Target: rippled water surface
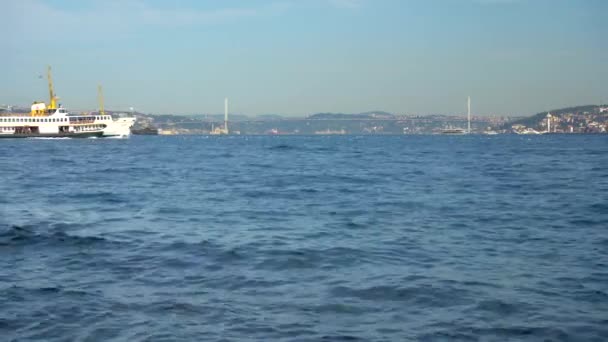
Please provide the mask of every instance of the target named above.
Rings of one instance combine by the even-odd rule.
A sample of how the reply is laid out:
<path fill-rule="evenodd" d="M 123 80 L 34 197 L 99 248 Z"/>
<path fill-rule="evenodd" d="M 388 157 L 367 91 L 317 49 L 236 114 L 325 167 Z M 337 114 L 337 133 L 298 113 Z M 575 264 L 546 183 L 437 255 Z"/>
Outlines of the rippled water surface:
<path fill-rule="evenodd" d="M 541 341 L 608 341 L 608 135 L 550 135 L 546 136 L 260 137 L 133 137 L 128 140 L 0 140 L 0 340 L 17 341 L 194 341 L 198 340 L 319 341 Z"/>

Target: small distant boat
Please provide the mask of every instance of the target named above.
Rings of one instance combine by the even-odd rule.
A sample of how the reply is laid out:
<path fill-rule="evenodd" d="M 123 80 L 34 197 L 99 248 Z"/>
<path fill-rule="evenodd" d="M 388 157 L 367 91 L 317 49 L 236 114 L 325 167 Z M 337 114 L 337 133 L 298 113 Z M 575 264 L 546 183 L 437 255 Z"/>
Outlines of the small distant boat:
<path fill-rule="evenodd" d="M 315 131 L 314 134 L 317 135 L 344 135 L 346 134 L 346 130 L 343 129 L 339 130 L 330 130 L 329 128 L 325 130 Z"/>
<path fill-rule="evenodd" d="M 539 135 L 544 133 L 545 132 L 540 132 L 535 130 L 531 128 L 527 128 L 527 129 L 520 131 L 515 132 L 518 134 L 525 135 Z"/>
<path fill-rule="evenodd" d="M 159 134 L 159 130 L 150 126 L 139 129 L 131 129 L 131 133 L 135 135 L 157 135 Z"/>
<path fill-rule="evenodd" d="M 458 135 L 463 135 L 468 133 L 463 129 L 457 128 L 455 129 L 446 129 L 441 131 L 441 134 Z"/>

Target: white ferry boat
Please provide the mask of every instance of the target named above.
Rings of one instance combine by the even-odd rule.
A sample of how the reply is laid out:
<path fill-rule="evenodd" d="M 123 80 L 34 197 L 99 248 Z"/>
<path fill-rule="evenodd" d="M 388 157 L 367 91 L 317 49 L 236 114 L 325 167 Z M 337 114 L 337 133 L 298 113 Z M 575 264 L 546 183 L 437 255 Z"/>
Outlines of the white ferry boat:
<path fill-rule="evenodd" d="M 122 118 L 114 119 L 109 115 L 69 115 L 66 109 L 62 108 L 58 108 L 54 110 L 47 111 L 48 115 L 40 116 L 26 116 L 22 115 L 0 116 L 0 138 L 65 137 L 81 137 L 85 138 L 90 137 L 111 137 L 124 138 L 129 137 L 131 125 L 132 127 L 136 118 Z"/>
<path fill-rule="evenodd" d="M 80 137 L 84 138 L 91 137 L 111 137 L 124 138 L 129 137 L 131 133 L 130 129 L 135 122 L 135 118 L 119 118 L 115 119 L 110 115 L 106 115 L 102 109 L 97 115 L 72 115 L 64 108 L 57 104 L 58 98 L 54 95 L 49 66 L 48 75 L 49 81 L 50 103 L 47 107 L 46 103 L 33 102 L 29 115 L 10 113 L 0 116 L 0 138 L 37 138 Z"/>

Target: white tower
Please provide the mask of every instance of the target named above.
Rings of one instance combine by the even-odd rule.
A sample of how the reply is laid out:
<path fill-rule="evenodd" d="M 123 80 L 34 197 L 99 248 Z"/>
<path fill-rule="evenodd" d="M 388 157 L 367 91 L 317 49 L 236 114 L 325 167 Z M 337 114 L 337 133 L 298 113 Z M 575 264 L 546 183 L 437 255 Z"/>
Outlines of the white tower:
<path fill-rule="evenodd" d="M 229 134 L 228 125 L 228 98 L 225 98 L 225 107 L 224 128 L 225 134 Z"/>
<path fill-rule="evenodd" d="M 470 96 L 468 96 L 467 105 L 468 113 L 467 118 L 468 116 L 468 128 L 467 133 L 470 134 L 471 132 L 471 100 Z"/>
<path fill-rule="evenodd" d="M 551 122 L 552 116 L 549 112 L 547 115 L 547 133 L 550 133 L 551 131 Z"/>

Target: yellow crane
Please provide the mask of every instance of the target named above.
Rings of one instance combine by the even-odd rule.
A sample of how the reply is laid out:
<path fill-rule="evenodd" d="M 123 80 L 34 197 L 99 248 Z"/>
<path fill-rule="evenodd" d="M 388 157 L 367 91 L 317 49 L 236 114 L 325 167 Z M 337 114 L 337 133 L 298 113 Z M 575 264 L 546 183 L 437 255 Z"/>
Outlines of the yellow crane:
<path fill-rule="evenodd" d="M 103 90 L 101 85 L 98 85 L 98 94 L 99 110 L 99 114 L 101 115 L 105 115 L 104 105 Z"/>
<path fill-rule="evenodd" d="M 57 109 L 57 102 L 58 98 L 56 96 L 54 92 L 52 79 L 51 70 L 51 66 L 49 65 L 47 70 L 48 84 L 49 90 L 50 102 L 48 108 L 49 109 L 53 109 L 51 110 Z"/>

